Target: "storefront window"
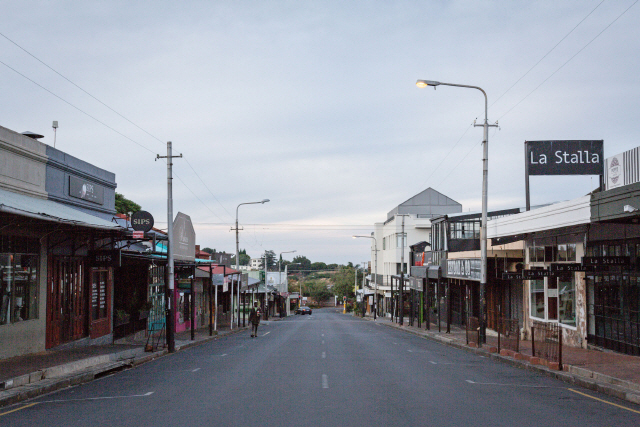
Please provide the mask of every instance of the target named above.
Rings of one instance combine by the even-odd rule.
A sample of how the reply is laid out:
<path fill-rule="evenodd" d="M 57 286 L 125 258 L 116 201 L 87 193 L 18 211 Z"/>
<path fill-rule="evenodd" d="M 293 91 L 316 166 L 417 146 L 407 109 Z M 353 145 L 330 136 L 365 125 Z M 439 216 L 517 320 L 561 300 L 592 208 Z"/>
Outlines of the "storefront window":
<path fill-rule="evenodd" d="M 558 278 L 558 289 L 559 311 L 559 322 L 567 325 L 576 326 L 576 313 L 575 284 L 572 276 L 565 278 Z"/>
<path fill-rule="evenodd" d="M 547 297 L 548 311 L 547 309 L 548 320 L 558 320 L 558 288 L 557 279 L 554 277 L 548 277 L 547 280 Z"/>
<path fill-rule="evenodd" d="M 38 317 L 38 285 L 37 276 L 38 256 L 26 254 L 0 253 L 0 324 L 13 323 L 36 318 Z"/>
<path fill-rule="evenodd" d="M 557 260 L 560 262 L 576 262 L 576 244 L 562 244 L 558 245 L 557 252 Z"/>
<path fill-rule="evenodd" d="M 544 280 L 540 279 L 541 280 L 530 280 L 531 302 L 531 316 L 544 319 L 545 315 L 544 292 Z"/>

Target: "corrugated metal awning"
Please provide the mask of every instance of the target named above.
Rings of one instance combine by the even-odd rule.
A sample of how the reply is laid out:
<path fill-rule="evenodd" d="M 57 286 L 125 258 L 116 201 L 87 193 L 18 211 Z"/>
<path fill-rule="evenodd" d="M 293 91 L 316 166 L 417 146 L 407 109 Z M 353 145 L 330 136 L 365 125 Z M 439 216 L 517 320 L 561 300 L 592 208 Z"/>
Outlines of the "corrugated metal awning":
<path fill-rule="evenodd" d="M 120 225 L 89 214 L 60 203 L 45 199 L 33 197 L 23 194 L 15 193 L 4 189 L 0 189 L 0 211 L 16 215 L 19 215 L 42 220 L 84 227 L 111 230 L 124 230 Z"/>

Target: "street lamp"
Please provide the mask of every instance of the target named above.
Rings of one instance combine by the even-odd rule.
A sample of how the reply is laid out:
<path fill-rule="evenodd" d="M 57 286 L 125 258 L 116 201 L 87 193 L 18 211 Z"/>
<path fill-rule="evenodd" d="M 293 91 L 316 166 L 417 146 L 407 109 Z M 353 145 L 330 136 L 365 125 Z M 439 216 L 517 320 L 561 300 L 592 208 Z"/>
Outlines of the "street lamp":
<path fill-rule="evenodd" d="M 482 205 L 481 228 L 480 238 L 481 260 L 481 270 L 479 291 L 480 293 L 480 318 L 479 345 L 486 342 L 486 293 L 487 271 L 487 197 L 488 175 L 488 126 L 497 127 L 497 123 L 489 126 L 487 116 L 488 105 L 486 93 L 481 87 L 426 80 L 417 80 L 416 85 L 420 88 L 431 86 L 435 88 L 440 85 L 477 89 L 484 95 L 485 103 L 485 115 L 483 125 L 473 125 L 483 127 L 483 169 L 482 192 Z"/>
<path fill-rule="evenodd" d="M 377 298 L 378 300 L 377 288 L 377 241 L 375 237 L 373 236 L 367 236 L 355 235 L 351 237 L 355 239 L 358 238 L 366 238 L 373 239 L 374 243 L 375 261 L 374 267 L 375 271 L 374 287 L 375 291 L 374 306 L 373 310 L 374 312 L 374 322 L 377 318 Z M 364 293 L 363 296 L 364 298 Z"/>
<path fill-rule="evenodd" d="M 239 266 L 239 238 L 238 215 L 238 210 L 241 205 L 256 204 L 263 204 L 270 201 L 269 199 L 263 199 L 262 201 L 241 203 L 237 206 L 236 211 L 235 232 L 236 230 L 236 270 L 240 271 Z M 231 308 L 232 314 L 231 316 L 230 329 L 234 328 L 233 327 L 233 322 L 234 318 L 233 313 L 233 284 L 231 287 Z M 238 299 L 239 297 L 239 283 L 238 285 Z"/>

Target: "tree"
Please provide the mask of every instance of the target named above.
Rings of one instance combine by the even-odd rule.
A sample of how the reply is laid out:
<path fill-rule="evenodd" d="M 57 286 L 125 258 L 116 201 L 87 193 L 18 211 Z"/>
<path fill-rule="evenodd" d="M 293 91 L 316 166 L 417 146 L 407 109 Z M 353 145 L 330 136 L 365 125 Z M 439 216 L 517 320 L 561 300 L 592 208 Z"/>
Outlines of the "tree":
<path fill-rule="evenodd" d="M 127 214 L 130 212 L 136 212 L 141 210 L 141 206 L 130 200 L 126 198 L 121 194 L 116 192 L 115 195 L 115 204 L 116 212 L 120 214 Z"/>
<path fill-rule="evenodd" d="M 246 249 L 240 249 L 239 252 L 240 265 L 249 265 L 250 263 L 251 257 L 246 253 Z M 235 266 L 236 265 L 235 254 L 231 259 L 231 264 Z"/>
<path fill-rule="evenodd" d="M 210 254 L 215 254 L 216 252 L 216 250 L 208 247 L 206 247 L 202 249 L 202 251 Z"/>
<path fill-rule="evenodd" d="M 310 269 L 313 270 L 325 270 L 327 269 L 327 265 L 323 262 L 315 262 L 311 264 Z"/>
<path fill-rule="evenodd" d="M 267 270 L 273 270 L 276 265 L 276 256 L 274 251 L 272 250 L 267 250 L 266 252 L 265 250 L 265 255 L 267 263 Z"/>
<path fill-rule="evenodd" d="M 353 267 L 342 267 L 335 275 L 333 279 L 334 284 L 332 289 L 335 295 L 341 298 L 345 296 L 348 298 L 352 298 L 355 296 L 354 291 L 354 282 L 356 279 L 356 273 Z M 358 270 L 358 283 L 362 282 L 361 281 L 362 273 Z"/>
<path fill-rule="evenodd" d="M 310 270 L 311 268 L 311 261 L 303 255 L 299 255 L 299 256 L 294 257 L 292 263 L 297 263 L 301 264 L 297 267 L 297 269 L 302 270 Z"/>

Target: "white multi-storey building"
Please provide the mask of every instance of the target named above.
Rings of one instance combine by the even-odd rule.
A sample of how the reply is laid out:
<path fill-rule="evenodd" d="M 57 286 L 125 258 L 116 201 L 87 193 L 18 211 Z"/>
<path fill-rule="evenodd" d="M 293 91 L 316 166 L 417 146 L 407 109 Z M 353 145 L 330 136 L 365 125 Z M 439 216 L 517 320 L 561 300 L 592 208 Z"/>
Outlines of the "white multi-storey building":
<path fill-rule="evenodd" d="M 369 285 L 370 289 L 375 288 L 374 280 L 378 283 L 378 298 L 389 298 L 390 292 L 391 276 L 408 272 L 409 256 L 409 246 L 421 242 L 430 242 L 431 226 L 431 218 L 447 214 L 463 212 L 461 204 L 431 188 L 427 188 L 394 208 L 388 213 L 386 221 L 374 224 L 374 229 L 371 247 L 371 265 L 372 279 L 377 269 L 377 279 L 371 280 Z M 377 265 L 375 249 L 377 244 Z M 405 237 L 403 247 L 403 232 Z"/>

